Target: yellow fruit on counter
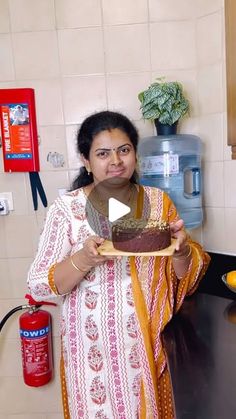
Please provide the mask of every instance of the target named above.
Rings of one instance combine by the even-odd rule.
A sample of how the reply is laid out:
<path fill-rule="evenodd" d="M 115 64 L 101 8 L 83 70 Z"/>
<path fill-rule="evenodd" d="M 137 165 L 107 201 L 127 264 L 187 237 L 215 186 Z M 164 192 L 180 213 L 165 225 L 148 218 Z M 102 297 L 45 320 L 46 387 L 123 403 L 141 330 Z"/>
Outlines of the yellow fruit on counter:
<path fill-rule="evenodd" d="M 236 289 L 236 270 L 232 271 L 231 271 L 226 274 L 226 281 L 228 285 Z"/>

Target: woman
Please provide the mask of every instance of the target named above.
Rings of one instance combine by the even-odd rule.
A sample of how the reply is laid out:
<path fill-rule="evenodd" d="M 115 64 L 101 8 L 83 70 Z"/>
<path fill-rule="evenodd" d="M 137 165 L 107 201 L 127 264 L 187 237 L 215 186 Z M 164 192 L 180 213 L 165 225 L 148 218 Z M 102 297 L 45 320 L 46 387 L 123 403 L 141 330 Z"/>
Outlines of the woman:
<path fill-rule="evenodd" d="M 64 416 L 72 419 L 83 418 L 174 418 L 172 394 L 166 358 L 161 339 L 161 333 L 168 322 L 181 305 L 185 296 L 195 290 L 208 265 L 209 257 L 198 244 L 190 240 L 172 202 L 164 192 L 156 188 L 139 186 L 135 181 L 136 154 L 138 137 L 135 127 L 124 115 L 106 111 L 89 116 L 82 124 L 78 134 L 78 149 L 84 164 L 73 186 L 73 191 L 57 199 L 49 209 L 44 229 L 40 239 L 38 251 L 29 273 L 28 282 L 31 293 L 36 300 L 63 295 L 61 322 L 62 348 L 61 374 L 63 394 Z M 129 206 L 133 217 L 145 218 L 146 200 L 150 203 L 149 218 L 170 221 L 172 237 L 176 238 L 176 247 L 173 257 L 136 256 L 111 258 L 99 254 L 99 247 L 103 240 L 111 236 L 106 203 L 111 196 Z"/>

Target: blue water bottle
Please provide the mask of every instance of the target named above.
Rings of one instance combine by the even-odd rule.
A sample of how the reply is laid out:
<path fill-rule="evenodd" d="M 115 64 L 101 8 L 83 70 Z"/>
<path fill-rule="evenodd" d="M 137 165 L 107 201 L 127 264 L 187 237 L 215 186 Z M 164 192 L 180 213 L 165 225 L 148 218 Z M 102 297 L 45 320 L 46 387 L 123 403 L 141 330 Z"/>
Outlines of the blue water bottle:
<path fill-rule="evenodd" d="M 145 138 L 141 140 L 138 148 L 140 182 L 142 185 L 155 186 L 167 192 L 175 204 L 180 216 L 184 221 L 186 228 L 191 229 L 198 227 L 202 224 L 203 217 L 202 202 L 202 189 L 201 160 L 202 144 L 199 137 L 192 135 L 181 134 L 183 135 L 154 136 Z"/>

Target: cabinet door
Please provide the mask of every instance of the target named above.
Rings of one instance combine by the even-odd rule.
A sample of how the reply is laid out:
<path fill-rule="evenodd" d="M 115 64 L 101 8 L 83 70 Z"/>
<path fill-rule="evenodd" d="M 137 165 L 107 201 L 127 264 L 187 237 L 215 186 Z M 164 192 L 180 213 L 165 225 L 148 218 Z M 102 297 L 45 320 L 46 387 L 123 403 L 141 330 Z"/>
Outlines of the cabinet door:
<path fill-rule="evenodd" d="M 228 136 L 227 140 L 232 149 L 232 159 L 236 159 L 236 0 L 225 0 L 225 10 L 226 52 L 226 69 L 227 91 L 227 122 Z"/>

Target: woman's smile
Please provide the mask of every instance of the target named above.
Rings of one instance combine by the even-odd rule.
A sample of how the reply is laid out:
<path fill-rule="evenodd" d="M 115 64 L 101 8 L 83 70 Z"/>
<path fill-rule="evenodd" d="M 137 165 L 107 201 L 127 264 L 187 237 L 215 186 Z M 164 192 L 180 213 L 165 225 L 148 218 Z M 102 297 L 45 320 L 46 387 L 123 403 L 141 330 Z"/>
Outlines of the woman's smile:
<path fill-rule="evenodd" d="M 108 175 L 113 176 L 122 176 L 124 174 L 125 170 L 125 168 L 122 168 L 118 170 L 108 170 Z"/>

